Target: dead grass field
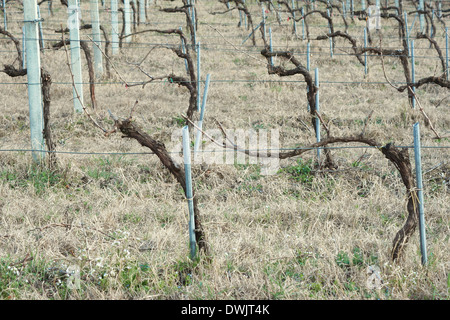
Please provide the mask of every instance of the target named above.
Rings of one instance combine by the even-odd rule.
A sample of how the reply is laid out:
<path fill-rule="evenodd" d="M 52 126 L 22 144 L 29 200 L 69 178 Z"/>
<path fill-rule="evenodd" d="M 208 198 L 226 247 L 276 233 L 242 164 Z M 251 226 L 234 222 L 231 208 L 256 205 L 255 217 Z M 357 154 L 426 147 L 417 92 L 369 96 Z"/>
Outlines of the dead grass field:
<path fill-rule="evenodd" d="M 280 162 L 281 169 L 276 175 L 264 176 L 258 164 L 212 165 L 193 165 L 193 177 L 204 229 L 213 254 L 211 261 L 188 259 L 188 209 L 183 190 L 155 156 L 57 153 L 58 168 L 53 170 L 33 165 L 30 152 L 0 152 L 0 299 L 384 299 L 449 299 L 450 280 L 449 149 L 422 148 L 428 266 L 422 267 L 418 228 L 409 243 L 402 261 L 391 263 L 390 254 L 394 237 L 406 220 L 406 190 L 395 167 L 374 148 L 346 148 L 331 150 L 338 169 L 334 171 L 317 170 L 315 151 Z M 259 53 L 264 46 L 258 31 L 256 48 L 249 41 L 241 45 L 249 31 L 237 27 L 239 16 L 237 11 L 215 16 L 210 12 L 226 10 L 224 4 L 210 0 L 197 3 L 199 26 L 197 36 L 202 45 L 201 58 L 202 80 L 211 73 L 204 129 L 216 129 L 214 118 L 230 129 L 279 129 L 281 149 L 307 145 L 316 141 L 307 108 L 306 85 L 300 75 L 281 78 L 267 73 L 266 59 Z M 311 42 L 311 68 L 320 68 L 320 110 L 333 136 L 356 135 L 362 131 L 364 122 L 372 109 L 373 113 L 365 133 L 384 144 L 392 142 L 401 147 L 413 144 L 413 123 L 420 121 L 423 146 L 450 146 L 449 90 L 435 85 L 425 85 L 416 91 L 423 107 L 442 139 L 436 141 L 420 110 L 410 108 L 406 93 L 399 93 L 386 82 L 379 57 L 369 56 L 369 74 L 364 77 L 364 68 L 351 53 L 349 43 L 339 38 L 331 59 L 328 40 Z M 117 73 L 111 68 L 111 78 L 101 78 L 96 86 L 97 109 L 93 116 L 108 129 L 113 125 L 108 110 L 120 117 L 127 117 L 135 101 L 139 101 L 133 116 L 136 123 L 171 150 L 177 142 L 171 139 L 173 133 L 182 127 L 189 97 L 185 88 L 162 81 L 126 88 Z M 72 91 L 64 50 L 47 49 L 41 56 L 41 64 L 52 76 L 51 126 L 57 151 L 90 153 L 149 152 L 136 142 L 114 134 L 107 138 L 84 116 L 73 113 Z M 0 72 L 0 149 L 30 149 L 26 77 L 11 78 Z M 129 82 L 147 81 L 147 77 L 130 64 L 141 60 L 156 44 L 179 44 L 178 38 L 143 32 L 111 59 L 118 72 Z M 292 34 L 292 22 L 282 13 L 282 25 L 278 24 L 273 13 L 268 13 L 268 26 L 272 27 L 274 50 L 292 50 L 306 66 L 306 40 Z M 185 73 L 184 62 L 167 48 L 154 48 L 142 66 L 152 76 Z M 440 73 L 439 59 L 426 40 L 416 40 L 416 79 Z M 149 12 L 149 25 L 139 25 L 137 30 L 187 27 L 183 14 L 160 13 L 153 4 Z M 66 21 L 66 8 L 56 2 L 52 18 L 43 11 L 46 47 L 61 39 L 55 31 Z M 391 48 L 400 48 L 396 24 L 383 19 L 383 43 Z M 405 82 L 399 59 L 385 57 L 386 73 L 391 82 Z M 12 42 L 1 39 L 0 54 L 2 64 L 12 64 L 16 54 Z M 313 16 L 310 30 L 313 37 L 327 32 L 326 20 Z M 18 13 L 12 16 L 7 28 L 20 39 L 22 15 Z M 349 25 L 349 32 L 362 43 L 364 22 L 357 19 Z M 80 287 L 70 289 L 70 270 L 80 271 Z M 261 12 L 258 3 L 247 0 L 256 23 L 260 22 Z M 436 22 L 439 45 L 445 49 L 443 26 Z M 371 287 L 372 274 L 370 268 L 378 269 L 381 282 Z M 157 1 L 163 7 L 180 6 L 181 2 Z M 102 10 L 101 18 L 110 29 L 108 13 Z M 89 106 L 89 89 L 85 84 L 84 97 Z M 85 23 L 90 23 L 89 11 L 82 13 Z M 335 18 L 336 29 L 342 30 L 341 19 Z M 85 63 L 83 79 L 89 79 Z M 411 148 L 409 154 L 413 164 L 414 154 Z"/>

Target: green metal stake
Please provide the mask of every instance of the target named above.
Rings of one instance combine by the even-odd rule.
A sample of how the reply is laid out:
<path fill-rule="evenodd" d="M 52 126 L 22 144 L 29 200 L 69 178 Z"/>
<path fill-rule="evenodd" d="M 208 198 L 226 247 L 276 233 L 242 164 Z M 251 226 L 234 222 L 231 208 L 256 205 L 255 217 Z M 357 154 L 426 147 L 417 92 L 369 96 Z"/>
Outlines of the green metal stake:
<path fill-rule="evenodd" d="M 244 19 L 245 29 L 249 28 L 248 27 L 247 22 L 247 16 L 248 15 L 244 14 Z M 245 0 L 243 0 L 244 5 L 245 4 Z"/>
<path fill-rule="evenodd" d="M 26 67 L 26 48 L 25 31 L 25 27 L 22 27 L 22 56 L 23 54 L 22 61 L 22 68 L 25 69 Z"/>
<path fill-rule="evenodd" d="M 433 38 L 434 36 L 433 24 L 434 22 L 435 11 L 436 10 L 432 9 L 431 18 L 432 22 L 430 28 L 430 38 Z M 430 49 L 432 48 L 432 44 L 430 41 L 429 47 Z"/>
<path fill-rule="evenodd" d="M 111 38 L 112 50 L 112 54 L 115 55 L 118 53 L 119 49 L 119 38 L 118 17 L 118 5 L 117 0 L 111 0 Z"/>
<path fill-rule="evenodd" d="M 304 40 L 306 39 L 305 34 L 305 27 L 304 12 L 304 7 L 301 8 L 302 22 L 302 39 Z"/>
<path fill-rule="evenodd" d="M 125 39 L 126 42 L 131 42 L 131 37 L 127 37 L 127 36 L 131 34 L 131 23 L 130 25 L 131 19 L 131 11 L 130 0 L 124 0 L 124 17 L 125 23 L 124 36 L 126 37 Z"/>
<path fill-rule="evenodd" d="M 24 0 L 24 21 L 26 48 L 27 70 L 29 109 L 31 140 L 32 156 L 34 161 L 40 163 L 45 159 L 45 146 L 43 136 L 44 123 L 43 120 L 42 95 L 41 90 L 41 79 L 39 41 L 37 2 L 34 0 Z"/>
<path fill-rule="evenodd" d="M 419 207 L 419 220 L 420 240 L 420 244 L 422 259 L 422 264 L 425 265 L 427 264 L 426 234 L 425 228 L 424 213 L 424 209 L 423 186 L 422 181 L 421 160 L 421 156 L 420 131 L 419 124 L 418 122 L 413 125 L 414 145 L 415 163 L 416 173 L 416 177 L 418 193 Z"/>
<path fill-rule="evenodd" d="M 194 146 L 194 157 L 195 159 L 197 155 L 200 147 L 202 134 L 201 129 L 202 131 L 202 126 L 205 112 L 206 108 L 206 104 L 208 91 L 210 80 L 210 74 L 207 74 L 206 79 L 201 109 L 200 118 L 197 125 L 199 129 L 197 132 L 196 138 Z"/>
<path fill-rule="evenodd" d="M 333 58 L 333 39 L 331 36 L 329 40 L 330 44 L 330 57 Z M 327 11 L 327 16 L 330 17 L 330 12 L 328 8 Z M 331 24 L 329 24 L 329 31 L 331 34 Z"/>
<path fill-rule="evenodd" d="M 411 57 L 412 75 L 412 83 L 415 83 L 415 64 L 414 47 L 414 40 L 411 40 L 411 45 L 410 43 L 411 51 Z M 415 108 L 416 102 L 415 96 L 413 96 L 412 101 L 412 107 Z M 412 90 L 414 94 L 415 92 L 415 88 L 413 85 Z"/>
<path fill-rule="evenodd" d="M 42 22 L 40 11 L 40 7 L 38 4 L 37 8 L 38 18 L 39 22 L 38 23 L 39 32 L 40 42 L 40 47 L 42 51 L 45 47 L 44 44 L 44 40 L 42 26 Z"/>
<path fill-rule="evenodd" d="M 307 45 L 307 54 L 306 52 L 307 58 L 307 70 L 310 71 L 310 42 L 308 42 Z M 310 111 L 310 106 L 308 102 L 307 104 L 307 109 L 309 113 Z M 309 86 L 307 86 L 307 92 L 309 92 Z"/>
<path fill-rule="evenodd" d="M 133 10 L 133 8 L 132 7 L 130 12 L 132 12 L 131 17 L 133 20 L 133 28 L 135 29 L 137 24 L 136 17 L 136 12 L 134 11 L 135 10 L 137 9 L 137 1 L 135 0 L 130 0 L 133 2 L 134 8 L 134 10 Z"/>
<path fill-rule="evenodd" d="M 189 132 L 188 125 L 182 128 L 183 145 L 184 165 L 185 169 L 186 187 L 186 192 L 185 194 L 188 202 L 189 216 L 189 236 L 190 256 L 193 261 L 196 255 L 196 239 L 194 229 L 195 231 L 195 219 L 194 214 L 193 195 L 192 188 L 191 165 L 191 156 Z"/>
<path fill-rule="evenodd" d="M 449 75 L 450 71 L 449 70 L 449 38 L 448 27 L 445 28 L 446 42 L 446 77 L 448 81 L 449 79 Z"/>
<path fill-rule="evenodd" d="M 293 27 L 294 35 L 297 35 L 297 29 L 295 17 L 295 13 L 294 8 L 295 10 L 295 5 L 294 0 L 292 0 L 292 4 L 293 16 Z"/>
<path fill-rule="evenodd" d="M 409 43 L 410 45 L 409 37 L 408 20 L 407 12 L 404 12 L 405 31 L 406 33 L 406 39 L 408 46 L 408 50 L 410 53 Z"/>
<path fill-rule="evenodd" d="M 319 101 L 319 70 L 317 67 L 315 70 L 315 85 L 317 88 L 315 104 L 316 104 L 316 112 L 319 113 L 319 106 L 320 108 Z M 320 122 L 318 117 L 317 114 L 315 118 L 316 134 L 316 142 L 320 142 L 321 141 L 320 128 Z M 317 155 L 318 163 L 320 163 L 320 148 L 318 148 L 317 151 Z"/>
<path fill-rule="evenodd" d="M 307 45 L 307 70 L 310 71 L 310 42 L 308 42 Z"/>
<path fill-rule="evenodd" d="M 186 45 L 183 38 L 182 40 L 181 38 L 182 46 L 182 53 L 185 54 L 186 52 Z M 185 60 L 185 68 L 187 73 L 189 74 L 188 63 L 187 64 L 187 59 L 183 59 Z M 180 31 L 182 31 L 182 27 L 179 27 Z"/>
<path fill-rule="evenodd" d="M 201 84 L 201 68 L 200 49 L 200 42 L 198 42 L 196 48 L 197 46 L 197 111 L 200 112 L 200 104 L 201 96 L 200 98 Z"/>
<path fill-rule="evenodd" d="M 4 17 L 4 28 L 6 32 L 7 29 L 7 18 L 6 7 L 5 0 L 2 0 L 3 11 Z"/>
<path fill-rule="evenodd" d="M 94 66 L 95 74 L 96 78 L 101 78 L 103 71 L 103 60 L 101 48 L 101 43 L 100 26 L 98 6 L 98 0 L 90 0 L 90 9 L 92 29 L 92 34 L 93 40 L 95 44 L 93 44 L 94 62 Z"/>
<path fill-rule="evenodd" d="M 421 12 L 419 16 L 420 26 L 420 30 L 422 34 L 424 29 L 424 23 L 425 25 L 424 19 L 425 19 L 423 14 Z M 418 10 L 419 10 L 423 11 L 424 9 L 424 2 L 423 0 L 419 0 L 419 6 Z"/>
<path fill-rule="evenodd" d="M 139 0 L 139 11 L 140 19 L 140 23 L 146 22 L 145 7 L 145 0 Z"/>
<path fill-rule="evenodd" d="M 266 38 L 266 24 L 265 9 L 263 5 L 262 6 L 262 19 L 263 33 L 263 37 L 265 41 Z"/>
<path fill-rule="evenodd" d="M 257 27 L 255 27 L 252 31 L 247 37 L 247 38 L 244 39 L 241 45 L 243 45 L 253 34 L 258 28 L 260 28 L 263 22 L 260 22 Z"/>
<path fill-rule="evenodd" d="M 273 51 L 272 42 L 272 30 L 270 26 L 269 28 L 269 45 L 270 53 L 274 52 Z M 272 67 L 273 65 L 273 56 L 270 57 L 270 63 Z"/>
<path fill-rule="evenodd" d="M 79 16 L 80 8 L 78 7 L 77 0 L 69 0 L 69 36 L 70 42 L 71 66 L 72 73 L 74 77 L 73 99 L 74 107 L 75 112 L 79 113 L 83 112 L 83 87 L 81 63 L 80 47 L 79 30 Z"/>
<path fill-rule="evenodd" d="M 367 52 L 365 52 L 364 54 L 364 58 L 365 64 L 364 62 L 365 71 L 366 76 L 368 72 L 368 65 L 367 67 L 368 61 L 367 56 Z M 364 28 L 364 48 L 367 48 L 367 28 Z"/>
<path fill-rule="evenodd" d="M 195 7 L 195 0 L 191 0 L 192 6 L 192 12 L 191 10 L 192 16 L 192 22 L 194 34 L 193 33 L 194 39 L 194 43 L 197 43 L 196 29 L 196 24 Z"/>

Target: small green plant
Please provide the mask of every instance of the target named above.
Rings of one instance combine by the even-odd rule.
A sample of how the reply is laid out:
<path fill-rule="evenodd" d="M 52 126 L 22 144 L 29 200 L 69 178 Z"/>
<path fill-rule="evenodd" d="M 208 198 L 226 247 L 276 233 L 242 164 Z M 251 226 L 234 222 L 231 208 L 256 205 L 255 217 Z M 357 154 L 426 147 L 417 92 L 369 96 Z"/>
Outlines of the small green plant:
<path fill-rule="evenodd" d="M 364 263 L 364 259 L 363 255 L 361 251 L 358 247 L 355 247 L 353 250 L 353 257 L 352 261 L 353 265 L 362 266 Z"/>
<path fill-rule="evenodd" d="M 358 291 L 359 288 L 358 287 L 355 282 L 351 281 L 344 283 L 344 288 L 348 291 Z"/>
<path fill-rule="evenodd" d="M 353 266 L 362 267 L 366 265 L 372 265 L 378 263 L 378 258 L 375 254 L 365 255 L 359 247 L 354 247 L 352 251 L 352 259 L 345 251 L 340 251 L 337 255 L 335 260 L 338 266 L 343 269 L 347 269 Z"/>
<path fill-rule="evenodd" d="M 271 91 L 279 93 L 282 91 L 282 86 L 278 85 L 273 85 L 275 86 L 271 86 Z"/>
<path fill-rule="evenodd" d="M 352 167 L 355 168 L 360 168 L 364 170 L 370 170 L 370 167 L 366 164 L 357 160 L 352 163 Z"/>
<path fill-rule="evenodd" d="M 149 278 L 147 274 L 150 269 L 148 265 L 144 264 L 134 264 L 125 266 L 120 272 L 119 277 L 120 281 L 123 287 L 127 290 L 131 292 L 137 292 L 142 291 L 147 292 L 151 290 Z"/>
<path fill-rule="evenodd" d="M 336 259 L 335 260 L 338 266 L 344 269 L 350 267 L 350 259 L 347 253 L 340 251 L 337 255 Z"/>
<path fill-rule="evenodd" d="M 176 283 L 180 286 L 187 286 L 192 284 L 193 280 L 193 273 L 199 262 L 200 261 L 198 257 L 193 260 L 178 261 L 173 265 L 173 269 L 178 278 Z"/>
<path fill-rule="evenodd" d="M 121 219 L 125 222 L 129 222 L 135 224 L 137 224 L 141 222 L 142 220 L 142 216 L 141 216 L 135 212 L 126 212 L 128 213 L 124 213 Z"/>
<path fill-rule="evenodd" d="M 92 168 L 88 168 L 86 172 L 88 176 L 94 179 L 100 179 L 102 178 L 106 180 L 112 179 L 116 177 L 116 174 L 110 171 L 110 169 L 106 168 L 102 168 L 94 167 Z"/>
<path fill-rule="evenodd" d="M 258 121 L 256 123 L 255 121 L 252 125 L 253 129 L 257 131 L 259 130 L 263 130 L 266 129 L 266 126 L 262 123 Z"/>
<path fill-rule="evenodd" d="M 313 180 L 314 176 L 312 173 L 312 160 L 304 161 L 302 159 L 298 159 L 296 165 L 291 166 L 280 169 L 279 172 L 284 172 L 290 174 L 292 179 L 293 179 L 299 182 L 307 184 L 311 184 Z"/>
<path fill-rule="evenodd" d="M 375 122 L 376 124 L 383 125 L 383 119 L 380 117 L 376 117 Z"/>
<path fill-rule="evenodd" d="M 37 166 L 31 166 L 27 172 L 21 172 L 6 170 L 0 172 L 0 179 L 8 183 L 10 188 L 26 188 L 32 185 L 34 189 L 36 195 L 42 195 L 48 188 L 56 186 L 61 186 L 65 185 L 65 179 L 63 174 L 58 171 L 54 170 L 50 170 L 46 168 L 41 168 Z"/>
<path fill-rule="evenodd" d="M 186 125 L 186 121 L 183 117 L 179 116 L 175 117 L 172 118 L 174 124 L 175 124 L 180 127 L 184 127 Z"/>

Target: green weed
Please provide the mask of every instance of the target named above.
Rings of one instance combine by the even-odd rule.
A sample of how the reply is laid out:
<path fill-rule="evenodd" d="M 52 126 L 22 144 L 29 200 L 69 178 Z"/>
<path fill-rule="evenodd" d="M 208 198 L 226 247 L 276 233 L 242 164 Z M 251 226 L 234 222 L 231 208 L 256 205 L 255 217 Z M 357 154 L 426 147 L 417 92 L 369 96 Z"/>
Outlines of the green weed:
<path fill-rule="evenodd" d="M 8 184 L 10 188 L 14 189 L 17 188 L 27 188 L 33 186 L 36 195 L 41 195 L 45 193 L 48 188 L 59 186 L 64 186 L 66 181 L 64 176 L 61 172 L 54 170 L 50 170 L 46 168 L 41 168 L 37 166 L 32 166 L 25 172 L 12 171 L 8 169 L 0 171 L 0 179 Z"/>
<path fill-rule="evenodd" d="M 296 165 L 294 165 L 280 169 L 278 173 L 284 172 L 290 175 L 290 177 L 296 181 L 306 184 L 307 184 L 311 185 L 315 176 L 312 173 L 313 163 L 312 165 L 312 160 L 304 161 L 302 159 L 298 159 Z"/>
<path fill-rule="evenodd" d="M 360 267 L 367 265 L 372 265 L 378 263 L 378 257 L 373 254 L 368 255 L 363 253 L 359 247 L 354 247 L 352 251 L 352 259 L 347 253 L 343 251 L 339 251 L 335 259 L 337 265 L 343 269 L 347 269 L 353 266 Z"/>

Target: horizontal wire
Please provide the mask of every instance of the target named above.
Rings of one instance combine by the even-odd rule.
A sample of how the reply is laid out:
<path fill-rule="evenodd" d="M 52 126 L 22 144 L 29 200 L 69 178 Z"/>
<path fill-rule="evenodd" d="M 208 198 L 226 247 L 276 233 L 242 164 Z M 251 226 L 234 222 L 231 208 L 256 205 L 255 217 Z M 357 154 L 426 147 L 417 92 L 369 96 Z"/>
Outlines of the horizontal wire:
<path fill-rule="evenodd" d="M 262 83 L 260 84 L 269 83 L 305 83 L 305 80 L 260 80 L 234 79 L 236 80 L 229 79 L 219 80 L 210 80 L 211 83 Z M 335 84 L 358 85 L 356 84 L 363 85 L 361 84 L 374 85 L 387 84 L 387 82 L 362 82 L 340 81 L 331 81 L 321 80 L 319 84 Z M 140 84 L 144 85 L 159 84 L 167 84 L 163 81 L 158 82 L 154 81 L 147 83 L 148 80 L 144 80 L 142 81 L 127 81 L 128 87 L 131 85 L 135 86 Z M 81 84 L 88 85 L 92 84 L 99 85 L 125 85 L 125 82 L 77 82 L 77 84 Z M 0 82 L 0 85 L 40 85 L 41 83 L 14 82 L 13 82 Z M 52 81 L 52 84 L 57 85 L 68 85 L 72 86 L 74 84 L 71 82 L 64 82 Z M 197 83 L 197 81 L 180 81 L 180 83 Z M 405 85 L 408 83 L 401 81 L 395 81 L 396 84 L 401 84 Z M 205 83 L 205 80 L 201 80 L 200 83 Z"/>
<path fill-rule="evenodd" d="M 335 147 L 331 146 L 324 146 L 320 147 L 303 147 L 291 148 L 269 149 L 233 149 L 229 148 L 206 150 L 199 150 L 196 152 L 203 153 L 211 153 L 234 152 L 246 152 L 244 151 L 259 153 L 261 154 L 269 152 L 276 152 L 280 153 L 282 151 L 308 150 L 329 149 L 364 149 L 368 148 L 377 149 L 384 147 L 382 146 L 339 146 Z M 46 150 L 24 149 L 0 149 L 0 152 L 31 152 L 50 153 L 61 154 L 84 155 L 154 155 L 154 152 L 88 152 L 66 151 Z M 450 149 L 450 146 L 420 146 L 420 148 L 425 149 Z M 415 146 L 395 146 L 396 148 L 405 149 L 413 149 Z M 169 151 L 166 153 L 173 154 L 179 154 L 183 151 Z"/>

